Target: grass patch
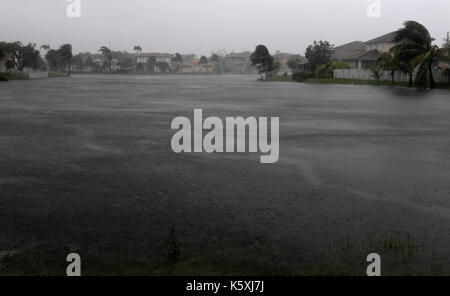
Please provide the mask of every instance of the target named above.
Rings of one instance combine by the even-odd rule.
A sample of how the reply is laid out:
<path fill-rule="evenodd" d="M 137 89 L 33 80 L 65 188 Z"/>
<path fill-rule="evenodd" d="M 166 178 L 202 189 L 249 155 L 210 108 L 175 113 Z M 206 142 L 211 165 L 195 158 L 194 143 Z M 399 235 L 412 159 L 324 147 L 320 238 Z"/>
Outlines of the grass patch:
<path fill-rule="evenodd" d="M 280 82 L 296 82 L 292 79 L 292 75 L 282 75 L 280 76 L 273 77 L 269 78 L 266 78 L 265 81 Z"/>
<path fill-rule="evenodd" d="M 408 233 L 402 232 L 369 234 L 363 237 L 352 237 L 348 236 L 317 250 L 293 254 L 292 261 L 283 256 L 278 247 L 265 239 L 256 237 L 246 241 L 217 241 L 208 244 L 204 251 L 196 251 L 189 248 L 175 228 L 170 227 L 166 243 L 158 253 L 136 252 L 124 249 L 116 251 L 100 249 L 85 249 L 75 246 L 66 246 L 54 247 L 42 245 L 32 249 L 0 252 L 0 275 L 64 275 L 68 263 L 64 261 L 67 255 L 72 252 L 79 253 L 82 258 L 82 275 L 101 275 L 144 276 L 165 275 L 176 276 L 191 275 L 214 276 L 220 275 L 249 276 L 273 275 L 282 276 L 364 276 L 368 264 L 365 259 L 369 253 L 379 253 L 382 258 L 382 275 L 446 274 L 446 264 L 440 260 L 442 266 L 435 267 L 424 250 L 423 244 Z M 303 257 L 301 261 L 296 257 Z"/>
<path fill-rule="evenodd" d="M 363 80 L 355 79 L 333 78 L 311 78 L 306 81 L 306 83 L 317 84 L 342 84 L 363 85 L 381 85 L 390 86 L 392 85 L 391 81 L 381 81 L 378 83 L 374 80 Z M 408 87 L 408 82 L 398 82 L 398 81 L 394 83 L 394 86 L 397 86 Z"/>
<path fill-rule="evenodd" d="M 27 74 L 19 73 L 11 74 L 13 73 L 6 73 L 0 72 L 0 76 L 6 78 L 8 80 L 25 80 L 29 79 Z"/>

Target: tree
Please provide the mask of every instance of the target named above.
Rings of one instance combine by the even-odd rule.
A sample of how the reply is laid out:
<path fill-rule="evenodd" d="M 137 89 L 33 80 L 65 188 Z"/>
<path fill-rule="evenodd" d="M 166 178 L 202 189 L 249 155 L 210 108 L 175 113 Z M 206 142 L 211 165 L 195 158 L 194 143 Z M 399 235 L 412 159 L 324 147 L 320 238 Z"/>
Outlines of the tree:
<path fill-rule="evenodd" d="M 155 68 L 157 62 L 156 57 L 152 56 L 149 56 L 147 60 L 147 66 L 146 64 L 147 71 L 152 72 L 154 72 L 154 68 Z"/>
<path fill-rule="evenodd" d="M 319 42 L 315 41 L 310 45 L 306 48 L 305 56 L 308 61 L 308 67 L 310 71 L 314 73 L 319 66 L 325 64 L 329 64 L 333 53 L 334 45 L 330 44 L 328 41 L 324 41 L 320 40 Z"/>
<path fill-rule="evenodd" d="M 395 71 L 400 70 L 399 63 L 399 59 L 391 54 L 386 52 L 386 53 L 381 54 L 377 59 L 376 64 L 382 69 L 386 71 L 390 71 L 391 75 L 392 85 L 394 85 L 395 81 L 394 82 L 395 76 Z"/>
<path fill-rule="evenodd" d="M 253 66 L 256 66 L 260 74 L 263 73 L 269 72 L 273 70 L 273 58 L 270 54 L 266 46 L 262 45 L 258 45 L 255 50 L 250 57 L 250 60 Z"/>
<path fill-rule="evenodd" d="M 4 44 L 3 48 L 4 52 L 11 54 L 13 60 L 11 62 L 14 67 L 19 71 L 22 72 L 25 67 L 30 67 L 34 69 L 43 68 L 44 64 L 39 51 L 34 47 L 37 45 L 30 43 L 24 46 L 21 42 L 17 41 L 17 42 L 8 43 Z"/>
<path fill-rule="evenodd" d="M 211 62 L 214 62 L 219 63 L 219 59 L 220 59 L 218 55 L 214 53 L 211 55 L 210 61 L 211 59 Z"/>
<path fill-rule="evenodd" d="M 127 57 L 122 63 L 122 67 L 127 70 L 132 70 L 133 66 L 133 59 L 132 61 L 131 57 Z"/>
<path fill-rule="evenodd" d="M 172 59 L 172 61 L 180 63 L 183 63 L 183 59 L 181 55 L 179 53 L 175 53 L 175 54 Z"/>
<path fill-rule="evenodd" d="M 4 42 L 0 42 L 0 61 L 4 58 L 6 53 L 5 50 L 6 43 Z"/>
<path fill-rule="evenodd" d="M 141 54 L 142 52 L 142 47 L 139 45 L 135 46 L 134 46 L 133 50 L 137 53 L 135 54 Z"/>
<path fill-rule="evenodd" d="M 46 59 L 49 66 L 50 70 L 57 71 L 60 69 L 60 62 L 59 57 L 57 51 L 53 49 L 49 49 L 45 56 L 45 60 Z"/>
<path fill-rule="evenodd" d="M 166 73 L 169 69 L 170 68 L 168 63 L 166 62 L 156 62 L 156 67 L 158 67 L 161 72 Z"/>
<path fill-rule="evenodd" d="M 381 75 L 381 69 L 377 64 L 375 67 L 371 68 L 372 74 L 372 76 L 377 82 L 378 85 L 380 83 Z"/>
<path fill-rule="evenodd" d="M 303 69 L 302 70 L 298 70 L 293 73 L 292 75 L 292 79 L 298 82 L 303 82 L 310 78 L 311 78 L 310 72 L 307 71 Z"/>
<path fill-rule="evenodd" d="M 433 89 L 436 85 L 432 72 L 433 68 L 433 61 L 441 57 L 441 52 L 437 46 L 432 44 L 433 39 L 432 39 L 430 34 L 426 27 L 419 23 L 414 21 L 406 21 L 403 28 L 399 29 L 394 36 L 394 41 L 399 43 L 390 50 L 400 60 L 411 65 L 412 68 L 418 68 L 417 82 L 419 87 L 426 87 L 426 85 Z M 429 77 L 425 79 L 424 75 Z"/>
<path fill-rule="evenodd" d="M 208 60 L 205 56 L 201 56 L 199 63 L 200 64 L 208 64 Z"/>
<path fill-rule="evenodd" d="M 299 67 L 300 64 L 301 66 L 302 60 L 302 59 L 300 55 L 294 55 L 290 57 L 287 62 L 287 65 L 291 70 L 296 71 Z"/>
<path fill-rule="evenodd" d="M 101 51 L 104 61 L 104 69 L 108 66 L 109 71 L 112 71 L 112 56 L 111 51 L 108 47 L 104 46 L 102 46 L 99 50 L 100 53 Z"/>
<path fill-rule="evenodd" d="M 57 53 L 60 59 L 62 65 L 64 69 L 68 68 L 67 76 L 70 76 L 71 72 L 72 62 L 73 53 L 72 52 L 72 45 L 70 44 L 64 44 L 60 46 L 60 47 L 57 51 Z"/>
<path fill-rule="evenodd" d="M 80 72 L 84 70 L 85 64 L 81 55 L 79 54 L 77 55 L 75 55 L 72 60 L 72 63 L 75 69 Z"/>
<path fill-rule="evenodd" d="M 323 78 L 332 78 L 334 75 L 334 70 L 337 69 L 348 69 L 350 68 L 348 64 L 344 62 L 342 62 L 334 61 L 329 64 L 325 64 L 318 67 L 317 68 L 315 72 L 316 77 Z"/>
<path fill-rule="evenodd" d="M 85 61 L 85 67 L 88 67 L 91 72 L 95 70 L 95 64 L 92 59 L 91 56 L 88 56 L 86 60 Z"/>

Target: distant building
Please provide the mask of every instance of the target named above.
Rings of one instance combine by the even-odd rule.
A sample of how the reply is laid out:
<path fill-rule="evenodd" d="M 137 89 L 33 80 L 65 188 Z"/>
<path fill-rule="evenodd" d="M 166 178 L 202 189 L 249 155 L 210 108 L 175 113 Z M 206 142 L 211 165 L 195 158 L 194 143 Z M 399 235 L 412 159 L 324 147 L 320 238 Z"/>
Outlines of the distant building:
<path fill-rule="evenodd" d="M 200 64 L 198 59 L 197 59 L 186 62 L 184 62 L 181 66 L 180 72 L 183 73 L 212 73 L 216 72 L 217 68 L 217 64 L 214 62 L 210 62 L 206 64 Z"/>
<path fill-rule="evenodd" d="M 352 57 L 355 56 L 363 54 L 367 52 L 367 46 L 364 42 L 360 41 L 354 41 L 334 48 L 333 51 L 332 60 L 338 61 L 342 61 L 347 60 Z"/>
<path fill-rule="evenodd" d="M 0 72 L 6 72 L 7 70 L 6 64 L 8 61 L 13 62 L 14 60 L 13 56 L 9 53 L 6 53 L 2 60 L 1 58 L 0 61 Z"/>
<path fill-rule="evenodd" d="M 274 61 L 281 63 L 280 64 L 280 68 L 278 71 L 281 73 L 288 73 L 292 71 L 293 70 L 289 68 L 288 63 L 289 59 L 293 57 L 297 57 L 300 61 L 299 65 L 303 65 L 307 63 L 307 59 L 304 57 L 300 55 L 289 53 L 283 53 L 279 51 L 278 51 L 273 55 Z"/>
<path fill-rule="evenodd" d="M 250 60 L 251 52 L 243 52 L 239 53 L 232 53 L 224 57 L 224 67 L 225 72 L 240 74 L 255 72 L 255 70 L 252 66 Z"/>
<path fill-rule="evenodd" d="M 376 66 L 376 61 L 380 54 L 378 50 L 374 49 L 376 50 L 371 50 L 354 56 L 342 59 L 341 61 L 345 62 L 351 67 L 349 68 L 360 69 L 370 69 Z"/>
<path fill-rule="evenodd" d="M 181 56 L 183 60 L 183 62 L 186 62 L 187 63 L 198 59 L 196 55 L 194 54 L 182 54 Z"/>
<path fill-rule="evenodd" d="M 148 59 L 151 57 L 155 57 L 156 61 L 156 63 L 164 62 L 168 64 L 170 70 L 171 68 L 172 70 L 172 62 L 173 54 L 163 53 L 142 53 L 138 55 L 137 56 L 136 61 L 138 69 L 139 68 L 149 70 L 147 67 Z M 159 72 L 159 68 L 158 70 L 156 66 L 154 70 L 155 72 Z"/>
<path fill-rule="evenodd" d="M 395 40 L 394 42 L 396 32 L 393 32 L 386 34 L 376 38 L 370 40 L 364 43 L 367 45 L 367 50 L 369 51 L 374 50 L 378 50 L 378 52 L 382 53 L 389 52 L 390 49 L 395 45 L 396 45 Z"/>
<path fill-rule="evenodd" d="M 345 44 L 334 48 L 333 53 L 332 60 L 346 62 L 352 69 L 370 69 L 376 65 L 376 61 L 380 54 L 387 52 L 396 44 L 394 40 L 395 38 L 395 32 L 392 32 L 370 40 L 366 42 L 356 41 Z"/>

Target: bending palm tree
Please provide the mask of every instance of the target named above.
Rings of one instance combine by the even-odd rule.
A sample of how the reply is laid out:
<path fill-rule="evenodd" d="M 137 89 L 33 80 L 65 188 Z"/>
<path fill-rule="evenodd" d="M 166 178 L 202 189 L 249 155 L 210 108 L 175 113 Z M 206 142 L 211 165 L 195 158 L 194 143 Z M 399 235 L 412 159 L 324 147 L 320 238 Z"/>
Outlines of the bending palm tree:
<path fill-rule="evenodd" d="M 378 67 L 386 71 L 390 71 L 391 75 L 392 83 L 393 86 L 394 84 L 395 71 L 400 70 L 400 61 L 394 56 L 389 53 L 383 53 L 378 57 L 376 62 L 377 66 Z"/>
<path fill-rule="evenodd" d="M 413 21 L 406 21 L 403 28 L 398 30 L 394 38 L 395 42 L 399 43 L 391 49 L 391 52 L 402 61 L 407 63 L 414 69 L 419 67 L 418 82 L 421 86 L 425 86 L 426 82 L 426 73 L 428 76 L 429 84 L 430 88 L 435 88 L 436 84 L 432 73 L 433 61 L 441 55 L 439 49 L 436 45 L 432 45 L 433 38 L 431 38 L 429 31 L 420 23 Z"/>

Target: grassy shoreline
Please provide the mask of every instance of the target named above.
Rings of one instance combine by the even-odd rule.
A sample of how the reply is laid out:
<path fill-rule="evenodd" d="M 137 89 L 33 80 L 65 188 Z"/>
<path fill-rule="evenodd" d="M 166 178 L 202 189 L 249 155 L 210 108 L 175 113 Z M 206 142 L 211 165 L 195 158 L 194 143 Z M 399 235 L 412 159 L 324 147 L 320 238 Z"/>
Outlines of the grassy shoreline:
<path fill-rule="evenodd" d="M 312 84 L 335 84 L 358 85 L 362 85 L 385 86 L 408 87 L 408 82 L 398 81 L 394 82 L 394 84 L 390 81 L 383 80 L 378 82 L 375 80 L 363 80 L 355 79 L 333 78 L 311 78 L 302 83 Z M 273 82 L 292 82 L 301 83 L 293 80 L 291 75 L 286 76 L 279 76 L 266 79 L 264 81 Z M 450 86 L 441 83 L 437 85 L 436 89 L 450 89 Z"/>
<path fill-rule="evenodd" d="M 7 79 L 7 81 L 14 80 L 27 80 L 29 79 L 27 75 L 23 74 L 15 74 L 0 72 L 0 76 Z"/>

